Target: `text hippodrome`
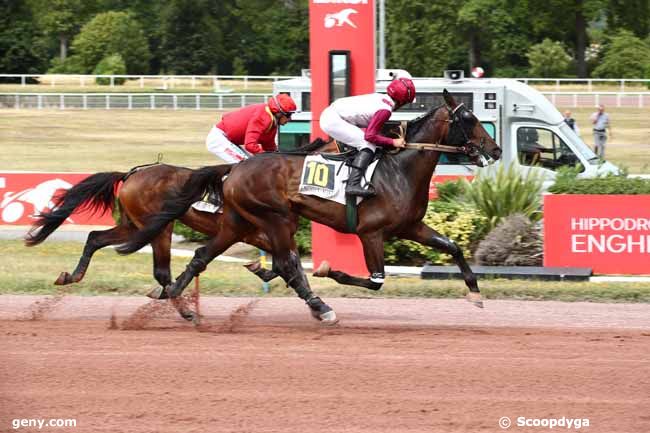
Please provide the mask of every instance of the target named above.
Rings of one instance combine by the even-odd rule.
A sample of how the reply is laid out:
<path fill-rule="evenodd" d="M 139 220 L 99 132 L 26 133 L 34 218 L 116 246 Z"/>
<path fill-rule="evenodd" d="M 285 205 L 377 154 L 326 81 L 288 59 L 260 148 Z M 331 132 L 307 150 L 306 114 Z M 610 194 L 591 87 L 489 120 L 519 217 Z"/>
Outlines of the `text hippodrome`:
<path fill-rule="evenodd" d="M 650 219 L 646 218 L 606 218 L 602 217 L 598 218 L 592 217 L 591 218 L 583 217 L 579 218 L 571 218 L 571 230 L 576 231 L 610 230 L 617 231 L 629 231 L 650 230 Z"/>

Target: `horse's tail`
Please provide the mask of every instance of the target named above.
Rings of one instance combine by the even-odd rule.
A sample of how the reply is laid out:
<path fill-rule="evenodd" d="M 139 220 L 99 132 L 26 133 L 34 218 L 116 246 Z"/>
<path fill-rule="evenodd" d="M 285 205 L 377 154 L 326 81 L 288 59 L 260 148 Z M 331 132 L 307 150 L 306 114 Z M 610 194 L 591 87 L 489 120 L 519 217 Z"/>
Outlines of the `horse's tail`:
<path fill-rule="evenodd" d="M 219 165 L 200 168 L 194 171 L 182 187 L 178 190 L 172 190 L 166 196 L 160 213 L 148 219 L 146 225 L 133 235 L 128 242 L 116 248 L 117 253 L 127 255 L 137 251 L 149 243 L 171 222 L 185 214 L 193 203 L 200 200 L 208 187 L 212 186 L 216 192 L 221 193 L 222 187 L 222 178 L 231 171 L 232 165 Z"/>
<path fill-rule="evenodd" d="M 25 238 L 25 243 L 28 247 L 40 244 L 51 234 L 76 210 L 87 211 L 103 214 L 113 208 L 115 201 L 115 191 L 117 183 L 122 180 L 127 173 L 115 172 L 102 172 L 90 176 L 66 191 L 53 197 L 55 207 L 51 210 L 38 214 L 35 222 Z"/>

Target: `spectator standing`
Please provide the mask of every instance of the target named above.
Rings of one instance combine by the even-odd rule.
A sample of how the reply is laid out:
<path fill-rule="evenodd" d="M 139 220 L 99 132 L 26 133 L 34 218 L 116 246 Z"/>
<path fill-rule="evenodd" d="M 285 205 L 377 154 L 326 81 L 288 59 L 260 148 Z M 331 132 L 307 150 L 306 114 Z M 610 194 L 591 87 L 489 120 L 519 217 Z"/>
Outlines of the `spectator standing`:
<path fill-rule="evenodd" d="M 594 145 L 594 150 L 597 156 L 603 159 L 605 158 L 605 149 L 608 136 L 607 135 L 607 131 L 609 128 L 609 138 L 612 135 L 609 116 L 605 111 L 605 106 L 601 104 L 597 106 L 598 111 L 597 111 L 592 114 L 591 119 L 593 125 Z"/>
<path fill-rule="evenodd" d="M 564 113 L 564 121 L 570 128 L 574 130 L 577 135 L 579 135 L 580 134 L 578 125 L 576 121 L 572 116 L 572 115 L 571 111 L 567 110 Z"/>

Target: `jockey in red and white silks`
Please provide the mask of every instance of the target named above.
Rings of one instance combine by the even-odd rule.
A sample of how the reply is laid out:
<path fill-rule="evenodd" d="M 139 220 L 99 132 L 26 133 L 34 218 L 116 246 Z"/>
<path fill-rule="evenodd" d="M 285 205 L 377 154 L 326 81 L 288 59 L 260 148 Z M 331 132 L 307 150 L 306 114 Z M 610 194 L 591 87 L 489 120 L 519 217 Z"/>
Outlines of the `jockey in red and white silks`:
<path fill-rule="evenodd" d="M 380 133 L 384 123 L 391 117 L 392 112 L 404 105 L 412 102 L 415 98 L 415 86 L 410 78 L 398 77 L 387 86 L 387 95 L 376 93 L 342 98 L 335 101 L 321 113 L 320 126 L 322 130 L 338 141 L 357 148 L 360 150 L 350 168 L 350 174 L 346 188 L 346 195 L 368 197 L 374 195 L 372 188 L 364 189 L 360 186 L 360 181 L 366 169 L 373 159 L 376 146 L 385 146 L 404 147 L 404 138 L 395 139 L 384 136 Z"/>
<path fill-rule="evenodd" d="M 267 104 L 254 104 L 224 115 L 219 123 L 212 128 L 206 139 L 206 146 L 209 151 L 227 163 L 236 163 L 248 158 L 253 154 L 276 151 L 277 149 L 276 138 L 278 126 L 286 124 L 296 110 L 296 104 L 290 96 L 285 94 L 280 94 L 270 98 Z"/>

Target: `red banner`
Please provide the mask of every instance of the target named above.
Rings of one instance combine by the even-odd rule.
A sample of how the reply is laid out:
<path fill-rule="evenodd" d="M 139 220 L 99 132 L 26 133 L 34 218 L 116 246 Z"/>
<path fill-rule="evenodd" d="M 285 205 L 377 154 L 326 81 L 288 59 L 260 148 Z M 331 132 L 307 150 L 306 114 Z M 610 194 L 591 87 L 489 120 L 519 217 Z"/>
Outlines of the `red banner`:
<path fill-rule="evenodd" d="M 0 172 L 0 225 L 31 225 L 34 221 L 34 215 L 54 208 L 53 196 L 66 190 L 90 175 L 81 173 L 22 173 Z M 115 225 L 114 221 L 110 213 L 102 215 L 93 215 L 88 212 L 74 213 L 63 224 L 91 225 Z"/>
<path fill-rule="evenodd" d="M 544 197 L 544 266 L 591 267 L 595 273 L 606 274 L 650 274 L 648 263 L 650 256 L 650 196 L 634 195 L 550 195 Z"/>
<path fill-rule="evenodd" d="M 319 118 L 322 111 L 328 106 L 330 101 L 329 86 L 329 52 L 333 50 L 344 50 L 350 52 L 350 94 L 355 95 L 375 92 L 375 37 L 374 0 L 310 0 L 309 18 L 310 30 L 310 62 L 312 89 L 311 94 L 312 129 L 312 140 L 318 137 L 325 137 L 319 126 Z M 333 268 L 357 275 L 368 275 L 360 241 L 356 235 L 346 235 L 324 226 L 313 223 L 312 228 L 312 253 L 315 266 L 319 265 L 322 260 L 328 260 Z"/>

